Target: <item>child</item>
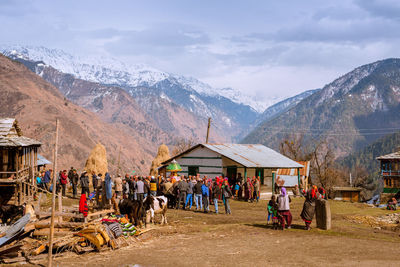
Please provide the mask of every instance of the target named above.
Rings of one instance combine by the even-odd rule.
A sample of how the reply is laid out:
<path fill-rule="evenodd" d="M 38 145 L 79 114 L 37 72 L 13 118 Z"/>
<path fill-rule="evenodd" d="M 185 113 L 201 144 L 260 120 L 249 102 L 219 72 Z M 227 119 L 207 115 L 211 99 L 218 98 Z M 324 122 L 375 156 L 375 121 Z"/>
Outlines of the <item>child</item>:
<path fill-rule="evenodd" d="M 267 207 L 268 213 L 267 224 L 269 224 L 269 222 L 273 215 L 273 208 L 275 201 L 276 203 L 275 199 L 275 195 L 273 195 L 272 194 L 271 199 L 268 204 Z"/>
<path fill-rule="evenodd" d="M 237 182 L 234 187 L 234 190 L 235 198 L 238 199 L 238 194 L 240 187 L 239 182 Z"/>
<path fill-rule="evenodd" d="M 275 195 L 272 195 L 271 199 L 268 204 L 267 209 L 268 207 L 268 214 L 267 225 L 272 217 L 273 229 L 278 229 L 278 218 L 277 209 L 278 209 L 276 201 Z"/>

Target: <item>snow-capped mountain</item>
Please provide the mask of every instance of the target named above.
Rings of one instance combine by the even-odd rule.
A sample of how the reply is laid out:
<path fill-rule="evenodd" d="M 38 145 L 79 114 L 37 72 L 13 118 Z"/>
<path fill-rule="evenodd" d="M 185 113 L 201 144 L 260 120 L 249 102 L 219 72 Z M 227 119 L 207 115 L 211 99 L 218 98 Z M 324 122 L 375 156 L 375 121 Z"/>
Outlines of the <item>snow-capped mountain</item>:
<path fill-rule="evenodd" d="M 172 84 L 179 85 L 189 91 L 194 91 L 203 96 L 223 96 L 235 103 L 249 106 L 259 113 L 263 112 L 268 104 L 259 101 L 255 98 L 233 89 L 229 88 L 217 89 L 192 77 L 188 77 L 164 72 L 142 64 L 127 64 L 116 59 L 105 57 L 86 57 L 74 56 L 68 53 L 58 49 L 50 49 L 45 47 L 25 46 L 0 46 L 0 51 L 5 55 L 9 57 L 16 57 L 27 60 L 42 61 L 60 71 L 64 73 L 72 74 L 77 78 L 93 82 L 97 82 L 102 84 L 115 85 L 123 87 L 137 87 L 141 86 L 148 87 L 154 87 L 162 81 L 167 80 Z"/>
<path fill-rule="evenodd" d="M 300 101 L 296 106 L 265 120 L 256 127 L 242 142 L 247 143 L 262 143 L 275 148 L 283 138 L 291 138 L 291 134 L 301 134 L 305 137 L 302 141 L 314 144 L 316 140 L 323 140 L 327 141 L 337 156 L 344 156 L 353 151 L 359 149 L 396 130 L 400 125 L 400 119 L 398 115 L 400 111 L 400 58 L 390 58 L 361 66 L 336 79 L 318 91 Z"/>
<path fill-rule="evenodd" d="M 159 127 L 171 133 L 177 133 L 168 121 L 180 121 L 185 122 L 187 118 L 192 117 L 193 126 L 181 131 L 185 131 L 195 136 L 203 134 L 198 132 L 202 123 L 207 121 L 208 116 L 212 118 L 214 129 L 223 135 L 217 139 L 232 142 L 243 136 L 243 132 L 248 130 L 253 124 L 259 113 L 249 106 L 239 103 L 219 94 L 217 90 L 197 79 L 170 74 L 140 65 L 129 66 L 117 61 L 109 59 L 100 62 L 96 59 L 81 59 L 68 54 L 62 51 L 40 47 L 9 47 L 0 49 L 5 55 L 24 64 L 34 72 L 60 89 L 65 97 L 76 103 L 85 107 L 91 106 L 93 111 L 98 112 L 94 108 L 101 102 L 104 94 L 110 94 L 108 90 L 94 90 L 88 91 L 83 88 L 77 88 L 72 80 L 76 79 L 91 82 L 91 88 L 96 84 L 111 87 L 118 87 L 129 93 L 132 97 L 150 117 L 154 118 Z M 85 103 L 76 100 L 76 96 L 80 94 L 77 90 L 82 90 L 80 97 L 86 99 Z M 185 116 L 183 111 L 178 111 L 177 106 L 189 112 Z M 231 94 L 238 98 L 239 94 Z M 158 115 L 164 113 L 164 117 Z M 91 62 L 90 64 L 81 62 Z M 180 113 L 180 117 L 175 115 Z"/>

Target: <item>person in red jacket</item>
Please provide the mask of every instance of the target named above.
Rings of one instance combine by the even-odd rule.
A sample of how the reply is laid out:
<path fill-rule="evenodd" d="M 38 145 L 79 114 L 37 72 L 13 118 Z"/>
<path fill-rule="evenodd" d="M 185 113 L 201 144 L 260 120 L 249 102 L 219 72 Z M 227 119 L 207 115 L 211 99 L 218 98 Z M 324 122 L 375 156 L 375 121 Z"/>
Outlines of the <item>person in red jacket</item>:
<path fill-rule="evenodd" d="M 68 182 L 68 178 L 67 171 L 65 170 L 61 173 L 60 178 L 60 180 L 62 188 L 62 195 L 65 196 L 66 194 L 66 186 Z"/>

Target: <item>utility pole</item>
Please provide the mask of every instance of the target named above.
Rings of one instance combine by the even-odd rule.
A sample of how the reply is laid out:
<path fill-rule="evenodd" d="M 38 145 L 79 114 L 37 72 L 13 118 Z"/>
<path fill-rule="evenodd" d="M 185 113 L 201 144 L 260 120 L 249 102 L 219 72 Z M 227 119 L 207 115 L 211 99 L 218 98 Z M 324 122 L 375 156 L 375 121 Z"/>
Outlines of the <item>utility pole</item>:
<path fill-rule="evenodd" d="M 121 147 L 119 147 L 118 163 L 117 168 L 117 175 L 120 175 L 120 159 L 121 151 Z"/>
<path fill-rule="evenodd" d="M 56 120 L 56 128 L 55 143 L 53 163 L 53 169 L 52 198 L 52 210 L 51 217 L 50 234 L 49 243 L 48 262 L 48 266 L 51 267 L 52 265 L 52 251 L 53 247 L 54 229 L 55 206 L 56 198 L 56 185 L 57 165 L 58 141 L 59 120 L 57 118 Z"/>
<path fill-rule="evenodd" d="M 209 136 L 210 127 L 211 123 L 211 117 L 209 117 L 208 120 L 207 134 L 206 137 L 206 144 L 208 144 Z"/>

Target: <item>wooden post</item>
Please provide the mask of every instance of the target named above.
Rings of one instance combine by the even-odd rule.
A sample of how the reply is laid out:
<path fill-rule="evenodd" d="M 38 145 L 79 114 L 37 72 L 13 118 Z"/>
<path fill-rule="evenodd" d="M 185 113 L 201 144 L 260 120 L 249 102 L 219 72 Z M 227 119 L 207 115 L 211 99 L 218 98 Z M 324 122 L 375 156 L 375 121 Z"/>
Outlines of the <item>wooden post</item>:
<path fill-rule="evenodd" d="M 15 185 L 14 198 L 15 198 L 14 201 L 15 205 L 18 205 L 18 184 L 16 181 Z"/>
<path fill-rule="evenodd" d="M 210 126 L 211 122 L 211 118 L 212 117 L 208 118 L 208 124 L 207 131 L 206 140 L 206 144 L 208 144 L 209 136 Z"/>
<path fill-rule="evenodd" d="M 298 174 L 298 186 L 300 190 L 301 182 L 301 177 L 300 172 L 300 168 L 297 168 Z"/>
<path fill-rule="evenodd" d="M 51 219 L 50 232 L 49 243 L 48 262 L 48 266 L 51 267 L 52 265 L 52 251 L 53 247 L 54 229 L 55 206 L 56 190 L 57 160 L 58 140 L 59 119 L 56 119 L 56 123 L 55 144 L 54 154 L 53 167 L 53 180 L 52 201 L 52 212 Z"/>
<path fill-rule="evenodd" d="M 272 194 L 275 194 L 275 178 L 276 172 L 274 171 L 272 171 Z"/>
<path fill-rule="evenodd" d="M 21 182 L 22 190 L 22 195 L 21 193 L 22 198 L 21 199 L 21 203 L 24 203 L 25 201 L 25 192 L 26 186 L 24 182 Z"/>

